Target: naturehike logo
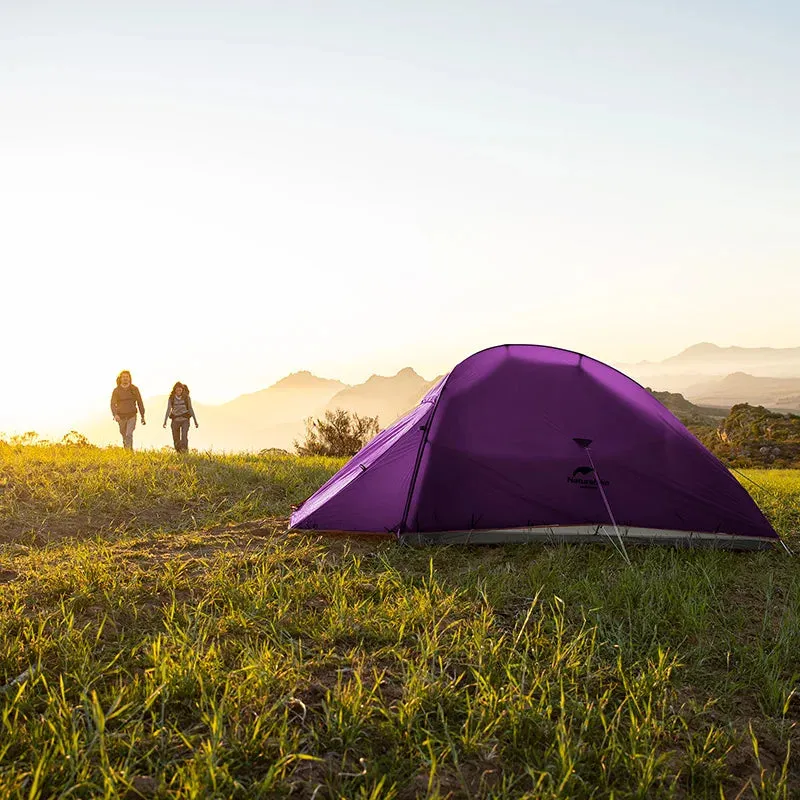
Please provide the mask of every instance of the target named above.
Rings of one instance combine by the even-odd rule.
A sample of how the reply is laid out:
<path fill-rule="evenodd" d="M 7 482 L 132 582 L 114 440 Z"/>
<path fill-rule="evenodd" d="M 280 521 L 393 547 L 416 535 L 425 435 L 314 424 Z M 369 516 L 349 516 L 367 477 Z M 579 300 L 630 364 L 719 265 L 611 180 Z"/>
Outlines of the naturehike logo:
<path fill-rule="evenodd" d="M 571 484 L 579 486 L 581 488 L 597 488 L 598 483 L 596 478 L 592 477 L 588 477 L 595 471 L 591 466 L 580 466 L 574 469 L 572 475 L 567 477 L 567 482 Z M 604 487 L 610 485 L 608 480 L 602 479 L 601 483 Z"/>

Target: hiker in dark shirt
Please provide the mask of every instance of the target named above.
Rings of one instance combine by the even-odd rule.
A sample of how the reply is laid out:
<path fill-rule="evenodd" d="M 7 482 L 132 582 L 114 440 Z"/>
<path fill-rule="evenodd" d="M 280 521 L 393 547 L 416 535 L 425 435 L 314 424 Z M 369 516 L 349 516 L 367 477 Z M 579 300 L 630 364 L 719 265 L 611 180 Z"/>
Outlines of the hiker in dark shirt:
<path fill-rule="evenodd" d="M 176 382 L 169 396 L 163 425 L 166 429 L 167 419 L 171 417 L 171 425 L 175 451 L 180 452 L 188 452 L 188 434 L 190 419 L 194 420 L 195 428 L 199 427 L 195 413 L 193 409 L 188 386 L 180 382 Z"/>
<path fill-rule="evenodd" d="M 124 448 L 133 450 L 133 433 L 136 426 L 137 406 L 141 417 L 141 423 L 145 426 L 145 410 L 139 389 L 132 383 L 130 371 L 124 370 L 117 377 L 116 382 L 117 386 L 112 392 L 110 405 L 113 418 L 118 424 Z"/>

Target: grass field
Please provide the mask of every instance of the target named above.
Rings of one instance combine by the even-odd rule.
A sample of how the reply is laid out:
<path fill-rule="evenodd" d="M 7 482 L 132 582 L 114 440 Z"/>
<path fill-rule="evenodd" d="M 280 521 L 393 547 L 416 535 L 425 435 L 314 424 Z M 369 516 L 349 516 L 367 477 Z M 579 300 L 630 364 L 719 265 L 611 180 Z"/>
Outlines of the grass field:
<path fill-rule="evenodd" d="M 136 453 L 77 447 L 0 445 L 0 798 L 160 797 L 457 798 L 800 797 L 800 570 L 784 552 L 746 554 L 633 549 L 628 567 L 610 546 L 525 546 L 412 549 L 360 540 L 326 539 L 284 532 L 290 505 L 306 496 L 340 465 L 332 460 Z M 788 543 L 800 549 L 800 471 L 747 472 L 763 489 L 743 480 Z"/>

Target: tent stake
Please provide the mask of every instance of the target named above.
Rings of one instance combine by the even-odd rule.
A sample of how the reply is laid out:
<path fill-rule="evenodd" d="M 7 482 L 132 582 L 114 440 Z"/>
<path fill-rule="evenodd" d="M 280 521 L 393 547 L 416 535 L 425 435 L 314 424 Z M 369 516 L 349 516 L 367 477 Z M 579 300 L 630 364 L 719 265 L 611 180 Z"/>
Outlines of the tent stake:
<path fill-rule="evenodd" d="M 631 565 L 631 561 L 628 555 L 620 532 L 615 519 L 602 484 L 601 479 L 593 460 L 588 444 L 584 444 L 584 448 L 594 472 L 598 488 L 599 489 L 609 516 L 614 527 L 615 532 L 621 548 L 621 553 L 628 565 Z"/>

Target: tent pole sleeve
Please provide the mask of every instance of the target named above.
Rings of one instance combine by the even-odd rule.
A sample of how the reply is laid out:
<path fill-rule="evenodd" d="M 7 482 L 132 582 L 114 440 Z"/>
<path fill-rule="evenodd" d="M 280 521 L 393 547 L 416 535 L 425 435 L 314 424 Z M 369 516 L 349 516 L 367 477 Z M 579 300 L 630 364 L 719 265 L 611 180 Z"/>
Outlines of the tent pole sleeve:
<path fill-rule="evenodd" d="M 428 437 L 439 402 L 443 393 L 444 393 L 449 376 L 448 374 L 434 403 L 428 419 L 425 425 L 425 431 L 417 455 L 405 505 L 402 518 L 398 528 L 397 534 L 398 538 L 402 533 L 406 532 L 408 516 L 425 447 L 428 441 Z"/>

